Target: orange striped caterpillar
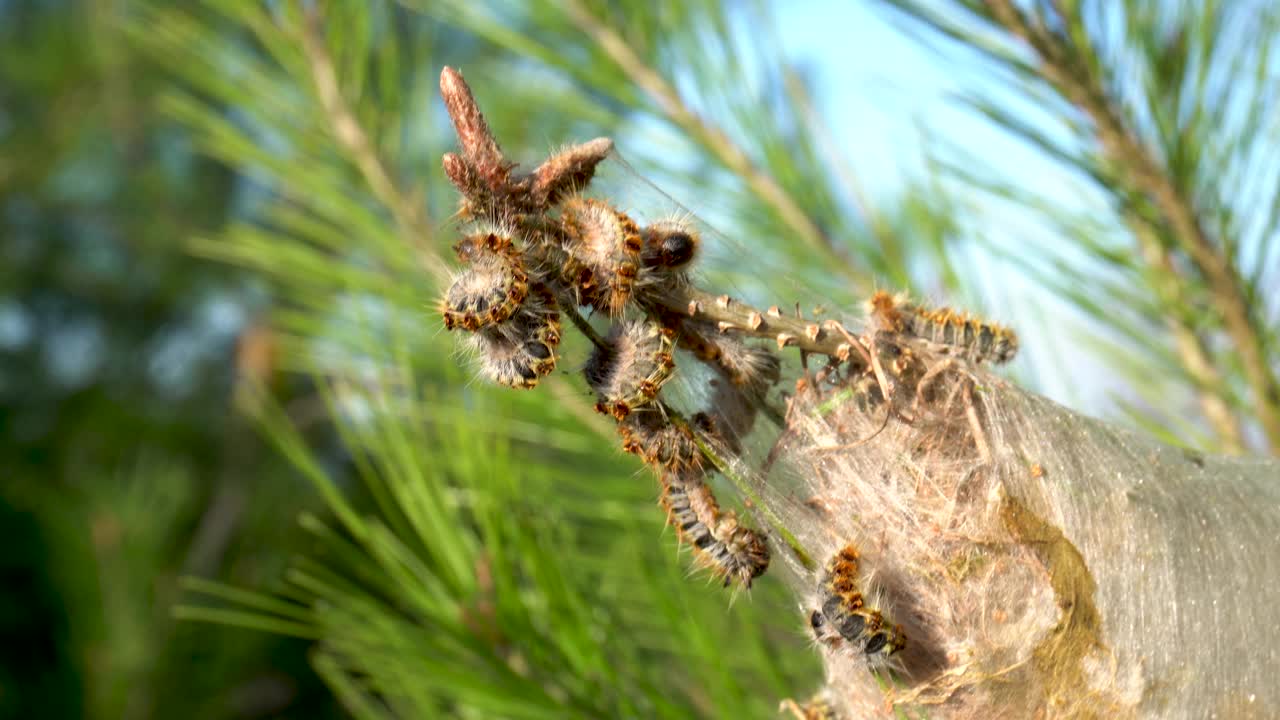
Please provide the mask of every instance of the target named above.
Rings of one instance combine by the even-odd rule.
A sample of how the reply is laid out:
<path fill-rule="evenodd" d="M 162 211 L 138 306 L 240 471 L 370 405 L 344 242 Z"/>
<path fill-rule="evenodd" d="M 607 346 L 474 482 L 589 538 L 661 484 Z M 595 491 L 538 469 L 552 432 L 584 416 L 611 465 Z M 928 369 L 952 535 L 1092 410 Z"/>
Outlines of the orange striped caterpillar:
<path fill-rule="evenodd" d="M 548 289 L 536 285 L 522 307 L 504 323 L 482 327 L 472 335 L 470 342 L 478 358 L 481 375 L 501 385 L 515 388 L 530 389 L 555 368 L 557 362 L 556 349 L 562 336 L 556 302 Z"/>
<path fill-rule="evenodd" d="M 451 330 L 458 327 L 471 331 L 505 322 L 520 308 L 528 294 L 529 282 L 521 258 L 511 239 L 493 232 L 482 233 L 461 240 L 454 248 L 460 258 L 469 263 L 469 267 L 456 276 L 441 303 L 441 311 L 446 329 Z"/>
<path fill-rule="evenodd" d="M 639 227 L 630 217 L 601 200 L 579 197 L 573 197 L 564 202 L 560 219 L 564 239 L 563 249 L 568 253 L 570 261 L 564 272 L 573 277 L 585 303 L 613 317 L 620 316 L 630 300 L 640 271 L 641 254 L 644 244 Z"/>
<path fill-rule="evenodd" d="M 654 469 L 662 486 L 661 502 L 681 541 L 692 546 L 698 563 L 708 568 L 728 586 L 736 582 L 749 589 L 754 579 L 766 572 L 770 559 L 769 547 L 763 536 L 740 524 L 732 511 L 721 511 L 711 489 L 704 481 L 707 469 L 691 428 L 669 421 L 670 410 L 660 405 L 629 414 L 618 426 L 624 449 L 639 456 Z M 706 418 L 697 418 L 696 422 L 705 427 L 710 423 Z"/>
<path fill-rule="evenodd" d="M 910 335 L 942 347 L 954 349 L 957 354 L 973 362 L 989 361 L 998 364 L 1012 360 L 1018 349 L 1017 335 L 1010 329 L 949 308 L 931 309 L 908 301 L 905 295 L 892 295 L 884 291 L 878 291 L 867 301 L 868 315 L 880 330 Z"/>
<path fill-rule="evenodd" d="M 653 400 L 674 369 L 674 360 L 672 354 L 672 332 L 657 323 L 636 320 L 628 320 L 615 323 L 603 345 L 596 347 L 584 368 L 584 373 L 590 386 L 599 397 L 596 408 L 599 412 L 613 415 L 618 420 L 625 418 L 631 411 Z"/>
<path fill-rule="evenodd" d="M 833 649 L 847 648 L 862 655 L 873 665 L 882 664 L 885 660 L 905 647 L 906 637 L 899 625 L 890 626 L 879 610 L 867 607 L 857 581 L 859 566 L 859 556 L 854 546 L 850 544 L 841 549 L 828 561 L 820 592 L 821 609 L 812 609 L 809 618 L 810 627 L 818 641 Z"/>

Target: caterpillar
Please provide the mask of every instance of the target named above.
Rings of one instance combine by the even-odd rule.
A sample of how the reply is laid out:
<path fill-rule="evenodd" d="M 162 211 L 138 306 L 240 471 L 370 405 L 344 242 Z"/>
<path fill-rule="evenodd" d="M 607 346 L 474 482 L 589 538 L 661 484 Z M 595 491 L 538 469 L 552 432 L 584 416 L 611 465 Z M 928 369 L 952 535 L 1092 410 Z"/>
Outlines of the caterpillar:
<path fill-rule="evenodd" d="M 686 319 L 675 313 L 668 311 L 661 314 L 662 322 L 675 331 L 678 345 L 694 354 L 698 359 L 714 366 L 733 384 L 756 396 L 762 395 L 777 383 L 781 374 L 781 362 L 776 354 L 768 348 L 750 343 L 739 336 L 721 333 L 709 325 Z"/>
<path fill-rule="evenodd" d="M 529 292 L 529 280 L 520 256 L 510 238 L 492 231 L 469 236 L 455 245 L 455 252 L 470 265 L 455 278 L 442 300 L 440 309 L 446 329 L 451 330 L 458 327 L 471 331 L 505 322 L 522 306 Z"/>
<path fill-rule="evenodd" d="M 612 317 L 619 317 L 631 298 L 640 269 L 643 241 L 639 227 L 630 217 L 601 200 L 579 197 L 573 197 L 563 203 L 561 222 L 564 234 L 564 250 L 568 253 L 570 262 L 561 272 L 572 278 L 585 302 Z"/>
<path fill-rule="evenodd" d="M 701 241 L 698 233 L 691 224 L 679 219 L 658 221 L 641 229 L 642 245 L 640 255 L 640 265 L 635 285 L 638 300 L 641 304 L 655 308 L 661 307 L 661 300 L 650 296 L 656 293 L 665 293 L 689 285 L 689 269 L 700 251 Z"/>
<path fill-rule="evenodd" d="M 833 650 L 847 648 L 865 657 L 870 664 L 879 665 L 905 647 L 907 639 L 900 625 L 890 625 L 880 611 L 866 606 L 863 595 L 858 584 L 859 556 L 852 543 L 839 550 L 827 563 L 825 575 L 820 584 L 820 608 L 812 609 L 808 618 L 810 628 L 817 640 Z"/>
<path fill-rule="evenodd" d="M 728 586 L 736 582 L 749 589 L 754 579 L 764 573 L 770 563 L 770 550 L 764 538 L 753 530 L 740 524 L 732 511 L 722 512 L 709 486 L 704 483 L 699 473 L 662 473 L 659 478 L 663 488 L 661 502 L 682 541 L 693 545 L 698 563 L 708 568 Z"/>
<path fill-rule="evenodd" d="M 632 413 L 618 423 L 618 431 L 623 441 L 622 447 L 626 452 L 637 455 L 658 474 L 669 473 L 685 475 L 694 472 L 700 473 L 704 470 L 703 456 L 688 426 L 672 424 L 666 416 L 666 409 L 659 406 Z"/>
<path fill-rule="evenodd" d="M 750 432 L 768 391 L 776 385 L 781 375 L 781 361 L 770 348 L 753 344 L 738 336 L 719 332 L 707 324 L 690 320 L 670 311 L 660 313 L 661 321 L 675 332 L 677 344 L 714 369 L 718 376 L 709 383 L 712 390 L 709 400 L 717 422 L 717 435 L 733 453 L 739 452 L 742 439 Z"/>
<path fill-rule="evenodd" d="M 584 368 L 584 373 L 590 387 L 598 394 L 596 409 L 621 420 L 633 410 L 653 400 L 674 369 L 672 332 L 655 323 L 636 320 L 625 320 L 614 324 L 604 344 L 595 348 Z"/>
<path fill-rule="evenodd" d="M 642 234 L 641 262 L 645 268 L 679 269 L 688 266 L 694 259 L 699 251 L 701 243 L 699 234 L 690 226 L 677 220 L 669 220 L 655 223 L 644 228 Z"/>
<path fill-rule="evenodd" d="M 849 386 L 852 393 L 852 397 L 855 407 L 863 413 L 868 413 L 884 404 L 884 396 L 877 378 L 871 373 L 863 373 L 852 379 Z"/>
<path fill-rule="evenodd" d="M 670 421 L 669 409 L 656 404 L 629 415 L 618 424 L 624 449 L 639 456 L 654 469 L 662 488 L 661 503 L 681 542 L 693 547 L 697 563 L 708 568 L 728 586 L 736 582 L 747 588 L 767 570 L 770 560 L 770 550 L 764 537 L 740 523 L 733 511 L 722 511 L 710 487 L 703 481 L 708 471 L 691 428 Z M 700 415 L 693 422 L 705 428 L 710 428 L 710 419 Z"/>
<path fill-rule="evenodd" d="M 934 309 L 912 303 L 903 295 L 892 295 L 884 291 L 877 291 L 867 302 L 868 314 L 879 330 L 910 335 L 942 347 L 952 349 L 959 355 L 973 362 L 989 361 L 996 364 L 1007 362 L 1015 356 L 1019 346 L 1016 334 L 1013 330 L 946 307 Z"/>
<path fill-rule="evenodd" d="M 536 286 L 520 310 L 506 322 L 480 328 L 470 339 L 479 362 L 481 375 L 498 384 L 515 388 L 530 389 L 555 368 L 557 362 L 556 349 L 560 342 L 561 328 L 554 298 L 545 287 Z"/>

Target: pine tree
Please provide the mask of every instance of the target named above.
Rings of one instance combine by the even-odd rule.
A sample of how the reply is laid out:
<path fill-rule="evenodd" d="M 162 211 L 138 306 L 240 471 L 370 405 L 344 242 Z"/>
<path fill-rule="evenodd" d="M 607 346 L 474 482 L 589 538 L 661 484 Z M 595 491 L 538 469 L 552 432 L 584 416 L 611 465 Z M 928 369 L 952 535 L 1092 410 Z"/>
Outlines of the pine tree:
<path fill-rule="evenodd" d="M 567 375 L 549 373 L 535 393 L 499 393 L 469 382 L 433 322 L 431 305 L 453 282 L 445 249 L 458 238 L 448 225 L 457 199 L 435 167 L 444 152 L 457 152 L 433 97 L 440 65 L 462 64 L 472 85 L 484 87 L 489 128 L 527 168 L 537 164 L 539 142 L 610 135 L 623 147 L 651 132 L 661 141 L 633 162 L 676 199 L 713 194 L 725 235 L 785 274 L 708 263 L 707 281 L 778 302 L 801 277 L 829 307 L 850 307 L 880 276 L 903 286 L 961 277 L 940 248 L 955 229 L 938 206 L 905 197 L 901 211 L 869 216 L 855 195 L 841 195 L 802 81 L 779 61 L 770 37 L 743 39 L 729 10 L 712 2 L 663 10 L 570 2 L 491 10 L 468 3 L 248 4 L 214 2 L 197 11 L 160 8 L 138 19 L 136 38 L 159 57 L 183 57 L 167 109 L 201 134 L 203 149 L 252 179 L 261 191 L 253 208 L 219 235 L 194 241 L 195 252 L 241 264 L 273 279 L 284 307 L 273 319 L 291 368 L 312 374 L 362 484 L 345 488 L 297 431 L 295 418 L 266 394 L 246 387 L 243 406 L 323 497 L 333 517 L 302 516 L 318 548 L 291 571 L 283 598 L 197 583 L 193 589 L 231 606 L 184 605 L 182 616 L 274 630 L 317 640 L 312 662 L 355 716 L 764 716 L 780 698 L 807 692 L 821 676 L 795 641 L 807 620 L 823 641 L 842 642 L 818 624 L 864 611 L 861 594 L 846 588 L 828 611 L 822 588 L 858 571 L 821 532 L 834 529 L 864 539 L 867 527 L 849 508 L 895 509 L 892 494 L 830 493 L 844 511 L 835 522 L 805 521 L 799 502 L 748 478 L 740 485 L 764 518 L 772 507 L 794 537 L 791 585 L 818 593 L 823 617 L 792 611 L 782 587 L 761 582 L 726 614 L 724 596 L 691 587 L 660 534 L 651 485 L 621 477 L 634 471 L 611 448 L 609 422 L 590 413 L 584 385 Z M 1005 63 L 1018 79 L 1049 86 L 1092 121 L 1079 150 L 1051 143 L 989 103 L 980 108 L 1085 173 L 1117 206 L 1115 231 L 1128 232 L 1145 252 L 1133 257 L 1076 232 L 1074 249 L 1091 261 L 1052 265 L 1073 283 L 1028 269 L 1178 373 L 1141 376 L 1153 401 L 1145 425 L 1176 412 L 1176 396 L 1157 406 L 1150 388 L 1169 383 L 1198 399 L 1205 426 L 1167 429 L 1163 436 L 1198 440 L 1205 449 L 1242 450 L 1255 425 L 1270 444 L 1268 336 L 1255 300 L 1270 268 L 1259 259 L 1242 273 L 1239 258 L 1266 258 L 1274 222 L 1265 214 L 1246 253 L 1229 214 L 1210 218 L 1200 197 L 1208 160 L 1181 179 L 1166 165 L 1188 144 L 1173 131 L 1182 108 L 1152 89 L 1151 127 L 1169 135 L 1160 155 L 1150 154 L 1109 98 L 1095 25 L 1036 5 L 1041 21 L 994 2 L 956 22 L 987 18 L 1028 43 L 1039 62 L 965 34 L 941 12 L 913 14 Z M 1047 478 L 1077 481 L 1088 503 L 1056 497 L 1049 510 L 1087 507 L 1104 516 L 1103 474 L 1121 462 L 1136 484 L 1164 469 L 1184 503 L 1196 477 L 1218 478 L 1256 529 L 1275 524 L 1259 503 L 1274 465 L 1181 453 L 1076 417 L 980 372 L 946 374 L 934 392 L 907 359 L 916 341 L 869 344 L 860 377 L 881 363 L 860 401 L 893 411 L 892 388 L 906 388 L 914 419 L 928 420 L 920 404 L 953 397 L 938 425 L 862 427 L 865 411 L 847 415 L 856 432 L 822 421 L 801 430 L 811 440 L 831 431 L 836 445 L 795 444 L 782 462 L 790 468 L 839 468 L 845 479 L 878 472 L 909 478 L 900 449 L 930 442 L 919 468 L 950 473 L 953 502 L 972 467 L 1022 468 L 1024 486 Z M 946 568 L 957 585 L 1001 565 L 1045 568 L 1055 597 L 1080 600 L 1059 642 L 1048 643 L 1004 703 L 1064 702 L 1081 714 L 1080 675 L 1109 615 L 1093 601 L 1135 568 L 1081 562 L 1101 548 L 1064 535 L 1047 514 L 1015 494 L 997 498 L 1012 554 L 975 554 Z M 911 666 L 877 686 L 828 653 L 826 679 L 839 707 L 890 698 L 900 715 L 949 698 L 912 692 L 924 654 L 947 647 L 914 631 L 931 623 L 904 611 Z M 919 569 L 874 551 L 862 553 L 878 573 L 884 600 L 910 609 L 900 596 Z M 1123 24 L 1138 41 L 1159 37 L 1136 11 L 1120 18 L 1073 6 L 1071 12 Z M 1157 525 L 1149 546 L 1186 551 L 1186 524 Z M 561 355 L 586 357 L 590 340 L 566 332 Z M 489 307 L 472 304 L 445 318 L 465 328 Z M 844 418 L 856 396 L 809 409 Z M 940 327 L 981 325 L 923 311 L 919 316 Z M 1241 577 L 1220 551 L 1208 550 L 1228 582 Z M 1197 687 L 1195 707 L 1235 707 Z M 999 577 L 995 598 L 1035 585 Z M 1236 353 L 1212 352 L 1214 330 L 1233 340 Z M 1193 297 L 1216 308 L 1212 325 L 1197 319 Z M 1238 620 L 1213 619 L 1223 638 L 1245 630 Z M 213 28 L 243 27 L 243 41 L 227 44 Z M 940 709 L 956 717 L 981 716 L 987 705 Z M 993 669 L 976 661 L 979 691 L 989 691 Z M 451 180 L 465 191 L 467 169 L 445 163 Z M 1106 296 L 1078 290 L 1100 272 Z M 1209 134 L 1227 125 L 1199 118 L 1192 125 Z M 1247 410 L 1234 388 L 1247 388 L 1259 402 Z M 1052 603 L 1027 616 L 1038 623 L 1055 611 Z M 1261 609 L 1245 607 L 1244 616 L 1265 623 Z M 835 460 L 811 459 L 835 447 Z"/>

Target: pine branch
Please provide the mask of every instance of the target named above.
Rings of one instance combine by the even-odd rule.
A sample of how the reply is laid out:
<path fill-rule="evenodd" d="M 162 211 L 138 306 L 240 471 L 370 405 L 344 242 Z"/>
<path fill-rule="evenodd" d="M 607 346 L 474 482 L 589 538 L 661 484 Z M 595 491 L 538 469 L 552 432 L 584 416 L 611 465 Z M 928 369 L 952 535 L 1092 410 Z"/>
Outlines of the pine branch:
<path fill-rule="evenodd" d="M 1272 447 L 1280 449 L 1280 387 L 1267 364 L 1263 334 L 1256 325 L 1241 278 L 1233 262 L 1217 248 L 1204 230 L 1191 199 L 1185 196 L 1146 147 L 1124 123 L 1098 79 L 1079 58 L 1090 50 L 1072 46 L 1065 34 L 1049 32 L 1041 23 L 1034 23 L 1009 0 L 985 0 L 995 20 L 1029 46 L 1041 60 L 1038 68 L 1047 81 L 1092 119 L 1099 144 L 1107 156 L 1134 187 L 1152 199 L 1167 222 L 1174 237 L 1206 281 L 1225 326 L 1240 356 L 1246 379 L 1254 394 L 1256 415 Z M 1239 448 L 1241 433 L 1224 400 L 1205 397 L 1222 387 L 1222 380 L 1207 354 L 1204 341 L 1184 322 L 1172 320 L 1176 324 L 1175 341 L 1188 373 L 1196 379 L 1202 407 L 1228 447 Z M 1138 232 L 1144 255 L 1161 271 L 1174 267 L 1171 255 L 1153 232 Z M 1064 25 L 1071 21 L 1070 15 L 1059 6 L 1057 22 Z M 1176 289 L 1171 282 L 1165 292 Z"/>
<path fill-rule="evenodd" d="M 572 197 L 559 204 L 530 202 L 528 176 L 491 172 L 492 184 L 479 183 L 470 156 L 504 167 L 501 155 L 469 153 L 468 146 L 497 147 L 489 138 L 470 138 L 447 165 L 463 199 L 463 214 L 483 228 L 499 217 L 514 225 L 519 245 L 487 231 L 464 236 L 458 252 L 474 273 L 486 272 L 486 257 L 501 266 L 512 290 L 534 281 L 554 288 L 567 313 L 584 304 L 609 313 L 616 323 L 583 372 L 632 452 L 641 454 L 659 475 L 671 521 L 718 562 L 734 561 L 736 544 L 707 529 L 720 514 L 698 453 L 726 475 L 793 551 L 791 583 L 826 664 L 825 687 L 813 704 L 792 707 L 802 717 L 829 705 L 852 717 L 902 717 L 925 706 L 964 718 L 1036 713 L 1131 715 L 1166 691 L 1197 715 L 1220 701 L 1221 688 L 1253 688 L 1273 671 L 1253 665 L 1220 675 L 1218 658 L 1204 657 L 1195 682 L 1165 691 L 1165 676 L 1184 674 L 1186 653 L 1168 649 L 1207 624 L 1231 654 L 1260 626 L 1274 627 L 1275 606 L 1265 600 L 1276 558 L 1257 545 L 1276 532 L 1277 460 L 1196 456 L 1073 413 L 988 374 L 980 363 L 1006 361 L 1018 348 L 1013 332 L 950 310 L 929 310 L 884 292 L 871 297 L 868 325 L 855 337 L 842 325 L 803 327 L 817 353 L 825 330 L 848 343 L 825 377 L 798 382 L 781 430 L 759 470 L 742 450 L 714 436 L 719 422 L 688 422 L 665 405 L 658 395 L 671 367 L 669 353 L 651 351 L 663 327 L 635 335 L 630 315 L 642 313 L 684 339 L 672 313 L 716 323 L 712 337 L 772 333 L 804 323 L 707 294 L 682 275 L 643 276 L 632 260 L 658 257 L 663 236 L 634 224 L 605 199 Z M 469 279 L 455 284 L 445 321 L 468 331 L 533 343 L 523 322 L 482 312 L 514 296 Z M 485 128 L 461 77 L 447 68 L 441 86 L 462 128 Z M 474 316 L 460 313 L 465 290 L 479 284 L 487 301 Z M 650 393 L 624 392 L 629 408 L 615 401 L 618 376 Z M 501 366 L 494 379 L 520 388 L 533 385 Z M 1185 603 L 1225 608 L 1207 618 L 1180 610 Z M 1153 680 L 1135 693 L 1130 677 L 1148 672 Z M 763 568 L 751 573 L 722 571 L 747 586 Z M 541 262 L 548 252 L 563 252 L 563 262 Z M 1190 546 L 1215 558 L 1208 567 Z M 1153 554 L 1169 561 L 1148 571 Z M 1248 562 L 1229 559 L 1257 550 Z M 1245 594 L 1226 586 L 1248 583 Z M 1192 564 L 1209 578 L 1185 571 Z M 1134 587 L 1137 574 L 1152 581 Z M 1167 654 L 1178 662 L 1150 661 Z"/>
<path fill-rule="evenodd" d="M 688 273 L 700 242 L 693 226 L 665 221 L 642 227 L 606 199 L 537 190 L 565 186 L 571 176 L 573 189 L 584 192 L 612 145 L 600 139 L 560 150 L 531 173 L 519 173 L 498 148 L 472 92 L 458 71 L 445 67 L 440 82 L 463 151 L 441 158 L 447 175 L 462 195 L 459 213 L 469 224 L 455 249 L 468 268 L 456 277 L 440 305 L 446 329 L 470 332 L 467 341 L 481 358 L 481 375 L 500 385 L 531 390 L 557 366 L 563 312 L 596 346 L 582 371 L 597 398 L 596 411 L 614 416 L 624 449 L 645 458 L 663 487 L 663 503 L 680 537 L 699 549 L 698 558 L 728 585 L 747 587 L 768 569 L 771 555 L 765 536 L 741 525 L 733 513 L 723 513 L 704 478 L 710 466 L 731 479 L 804 569 L 814 570 L 813 556 L 760 499 L 735 464 L 758 413 L 789 429 L 788 419 L 769 408 L 768 393 L 781 379 L 781 360 L 770 348 L 742 343 L 742 338 L 770 338 L 779 348 L 798 347 L 806 370 L 797 391 L 843 386 L 871 405 L 891 396 L 892 383 L 930 385 L 955 361 L 926 372 L 900 338 L 915 337 L 949 348 L 944 351 L 976 363 L 1009 361 L 1018 349 L 1013 331 L 947 308 L 932 310 L 880 291 L 868 303 L 874 321 L 857 336 L 836 319 L 821 323 L 785 316 L 776 305 L 763 312 L 724 295 L 714 296 L 699 288 Z M 688 421 L 663 400 L 662 390 L 676 364 L 671 350 L 677 342 L 714 373 L 705 408 Z M 583 305 L 612 318 L 608 336 L 602 339 L 577 313 Z M 826 365 L 811 378 L 807 366 L 808 352 L 826 356 Z M 989 447 L 979 432 L 974 441 L 984 457 Z"/>
<path fill-rule="evenodd" d="M 386 169 L 368 135 L 343 97 L 332 59 L 324 41 L 322 9 L 317 4 L 308 4 L 304 12 L 304 21 L 296 34 L 309 63 L 314 88 L 326 113 L 333 136 L 355 164 L 376 198 L 391 212 L 404 236 L 414 243 L 420 259 L 438 280 L 448 276 L 441 256 L 429 247 L 433 232 L 425 210 L 425 198 L 415 198 L 402 191 Z"/>
<path fill-rule="evenodd" d="M 1137 239 L 1144 260 L 1157 272 L 1152 273 L 1158 299 L 1164 308 L 1163 319 L 1173 337 L 1175 353 L 1194 385 L 1194 392 L 1206 419 L 1214 430 L 1222 450 L 1233 454 L 1242 452 L 1244 448 L 1240 418 L 1234 413 L 1224 397 L 1225 379 L 1210 355 L 1205 338 L 1176 309 L 1190 306 L 1189 292 L 1185 283 L 1181 282 L 1171 254 L 1159 239 L 1149 223 L 1131 213 L 1126 213 L 1126 221 Z"/>

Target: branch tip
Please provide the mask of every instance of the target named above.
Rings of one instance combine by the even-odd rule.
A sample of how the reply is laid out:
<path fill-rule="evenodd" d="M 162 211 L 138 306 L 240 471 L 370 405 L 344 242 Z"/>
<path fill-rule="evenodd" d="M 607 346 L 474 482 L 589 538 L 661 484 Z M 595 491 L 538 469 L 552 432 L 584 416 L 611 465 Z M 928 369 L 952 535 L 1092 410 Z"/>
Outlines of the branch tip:
<path fill-rule="evenodd" d="M 470 162 L 476 172 L 494 187 L 505 181 L 512 166 L 506 161 L 498 144 L 492 134 L 471 90 L 458 70 L 447 66 L 441 72 L 440 85 L 441 93 L 461 147 L 463 157 Z"/>

